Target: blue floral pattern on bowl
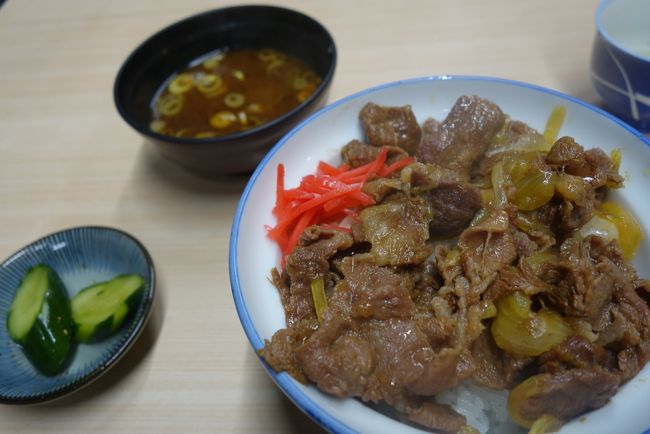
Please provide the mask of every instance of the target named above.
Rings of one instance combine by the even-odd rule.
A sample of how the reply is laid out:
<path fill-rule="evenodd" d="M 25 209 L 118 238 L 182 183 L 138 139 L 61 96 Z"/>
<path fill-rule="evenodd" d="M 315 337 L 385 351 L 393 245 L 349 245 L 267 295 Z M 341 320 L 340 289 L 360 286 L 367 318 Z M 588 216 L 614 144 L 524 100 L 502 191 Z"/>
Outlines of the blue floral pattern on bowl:
<path fill-rule="evenodd" d="M 594 41 L 591 62 L 591 76 L 595 89 L 603 99 L 607 107 L 615 114 L 642 131 L 650 131 L 650 27 L 647 23 L 648 14 L 650 14 L 650 3 L 637 0 L 603 0 L 596 11 L 597 34 Z M 647 42 L 646 53 L 639 48 L 643 44 L 642 40 Z"/>
<path fill-rule="evenodd" d="M 0 265 L 0 403 L 16 404 L 41 402 L 65 395 L 89 383 L 108 370 L 131 346 L 139 335 L 149 316 L 155 292 L 155 274 L 152 260 L 145 248 L 139 241 L 123 231 L 106 227 L 91 226 L 74 228 L 51 234 L 36 241 L 16 252 Z M 92 284 L 108 280 L 120 274 L 138 273 L 145 278 L 145 292 L 127 321 L 114 335 L 98 343 L 77 345 L 69 366 L 58 375 L 49 377 L 41 374 L 33 367 L 20 348 L 8 335 L 6 325 L 8 310 L 20 282 L 27 269 L 39 263 L 44 263 L 56 270 L 66 287 L 71 298 L 82 289 Z"/>

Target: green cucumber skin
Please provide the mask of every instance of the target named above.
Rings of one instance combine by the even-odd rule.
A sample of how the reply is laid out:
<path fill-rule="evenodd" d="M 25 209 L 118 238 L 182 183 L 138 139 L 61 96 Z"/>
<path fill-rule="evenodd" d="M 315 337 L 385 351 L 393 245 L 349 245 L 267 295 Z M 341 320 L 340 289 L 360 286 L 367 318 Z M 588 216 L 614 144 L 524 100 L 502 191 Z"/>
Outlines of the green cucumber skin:
<path fill-rule="evenodd" d="M 79 327 L 75 328 L 74 338 L 77 342 L 84 343 L 95 343 L 107 338 L 113 333 L 112 325 L 113 317 L 111 316 L 101 322 L 97 324 L 91 334 L 87 336 L 79 334 Z"/>
<path fill-rule="evenodd" d="M 48 266 L 48 288 L 40 312 L 30 330 L 24 339 L 18 343 L 26 356 L 37 370 L 47 376 L 54 376 L 63 371 L 69 364 L 73 352 L 72 331 L 72 318 L 69 299 L 66 290 L 57 273 Z"/>
<path fill-rule="evenodd" d="M 144 293 L 145 288 L 145 284 L 143 283 L 140 287 L 129 296 L 125 301 L 125 303 L 129 309 L 129 313 L 131 312 L 133 307 L 138 303 L 141 297 Z M 128 317 L 129 315 L 125 316 Z"/>
<path fill-rule="evenodd" d="M 114 325 L 114 315 L 109 316 L 100 322 L 96 324 L 92 332 L 88 335 L 83 335 L 79 333 L 80 329 L 80 324 L 75 323 L 73 315 L 73 337 L 77 342 L 84 343 L 96 343 L 109 337 L 116 332 L 133 313 L 133 308 L 137 303 L 145 291 L 145 287 L 146 283 L 143 281 L 139 288 L 134 291 L 123 303 L 127 306 L 129 312 Z M 109 281 L 98 283 L 83 289 L 79 292 L 97 290 L 97 287 L 107 285 L 110 281 L 126 275 L 118 275 Z"/>

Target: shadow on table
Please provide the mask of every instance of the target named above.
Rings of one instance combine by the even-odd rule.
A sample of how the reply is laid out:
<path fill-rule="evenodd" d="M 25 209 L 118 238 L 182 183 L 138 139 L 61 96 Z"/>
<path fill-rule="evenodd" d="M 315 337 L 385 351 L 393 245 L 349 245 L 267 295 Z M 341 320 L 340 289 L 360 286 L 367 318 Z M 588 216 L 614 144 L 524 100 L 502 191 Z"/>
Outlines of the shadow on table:
<path fill-rule="evenodd" d="M 231 193 L 239 195 L 241 194 L 251 174 L 233 175 L 228 175 L 209 177 L 197 175 L 185 169 L 162 155 L 156 150 L 152 144 L 145 141 L 142 143 L 137 165 L 139 170 L 143 171 L 143 176 L 148 179 L 152 179 L 163 184 L 167 185 L 172 188 L 206 194 L 221 193 Z"/>

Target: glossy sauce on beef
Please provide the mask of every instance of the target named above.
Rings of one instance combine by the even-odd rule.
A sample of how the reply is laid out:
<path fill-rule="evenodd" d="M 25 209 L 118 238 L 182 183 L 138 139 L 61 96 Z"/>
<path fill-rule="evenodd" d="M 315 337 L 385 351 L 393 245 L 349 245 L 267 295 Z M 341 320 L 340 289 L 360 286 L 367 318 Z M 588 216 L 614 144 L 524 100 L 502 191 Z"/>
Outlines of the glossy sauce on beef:
<path fill-rule="evenodd" d="M 495 389 L 511 389 L 508 412 L 517 423 L 528 428 L 543 415 L 553 415 L 560 423 L 606 404 L 620 386 L 639 372 L 650 358 L 650 282 L 640 278 L 629 262 L 631 249 L 629 235 L 594 231 L 594 227 L 611 228 L 623 220 L 632 228 L 629 214 L 606 201 L 607 189 L 622 187 L 617 161 L 598 149 L 586 149 L 567 136 L 545 145 L 543 136 L 527 125 L 508 119 L 494 103 L 475 96 L 462 96 L 443 121 L 428 119 L 420 127 L 410 107 L 384 107 L 370 103 L 359 112 L 366 141 L 353 140 L 341 149 L 342 161 L 354 168 L 374 160 L 381 146 L 389 147 L 389 160 L 411 153 L 419 159 L 392 176 L 367 180 L 363 188 L 377 203 L 362 210 L 350 233 L 314 226 L 306 230 L 283 270 L 272 271 L 285 309 L 288 328 L 278 331 L 259 353 L 274 369 L 287 371 L 301 381 L 314 383 L 325 393 L 391 405 L 400 416 L 421 426 L 453 433 L 465 427 L 466 419 L 448 406 L 436 402 L 435 396 L 467 380 Z M 310 286 L 316 278 L 324 278 L 328 304 L 320 321 L 316 319 Z"/>

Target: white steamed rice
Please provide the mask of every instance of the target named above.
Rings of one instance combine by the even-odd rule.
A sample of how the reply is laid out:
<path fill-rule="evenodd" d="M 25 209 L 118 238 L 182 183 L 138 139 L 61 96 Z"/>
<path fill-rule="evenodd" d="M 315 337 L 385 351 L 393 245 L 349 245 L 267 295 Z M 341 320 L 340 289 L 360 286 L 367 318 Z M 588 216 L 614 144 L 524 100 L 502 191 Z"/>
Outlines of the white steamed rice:
<path fill-rule="evenodd" d="M 483 434 L 521 434 L 527 431 L 518 426 L 509 418 L 507 410 L 507 403 L 508 391 L 496 391 L 469 382 L 465 382 L 455 388 L 437 395 L 436 399 L 439 403 L 451 405 L 459 413 L 465 416 L 469 425 L 473 426 Z"/>

